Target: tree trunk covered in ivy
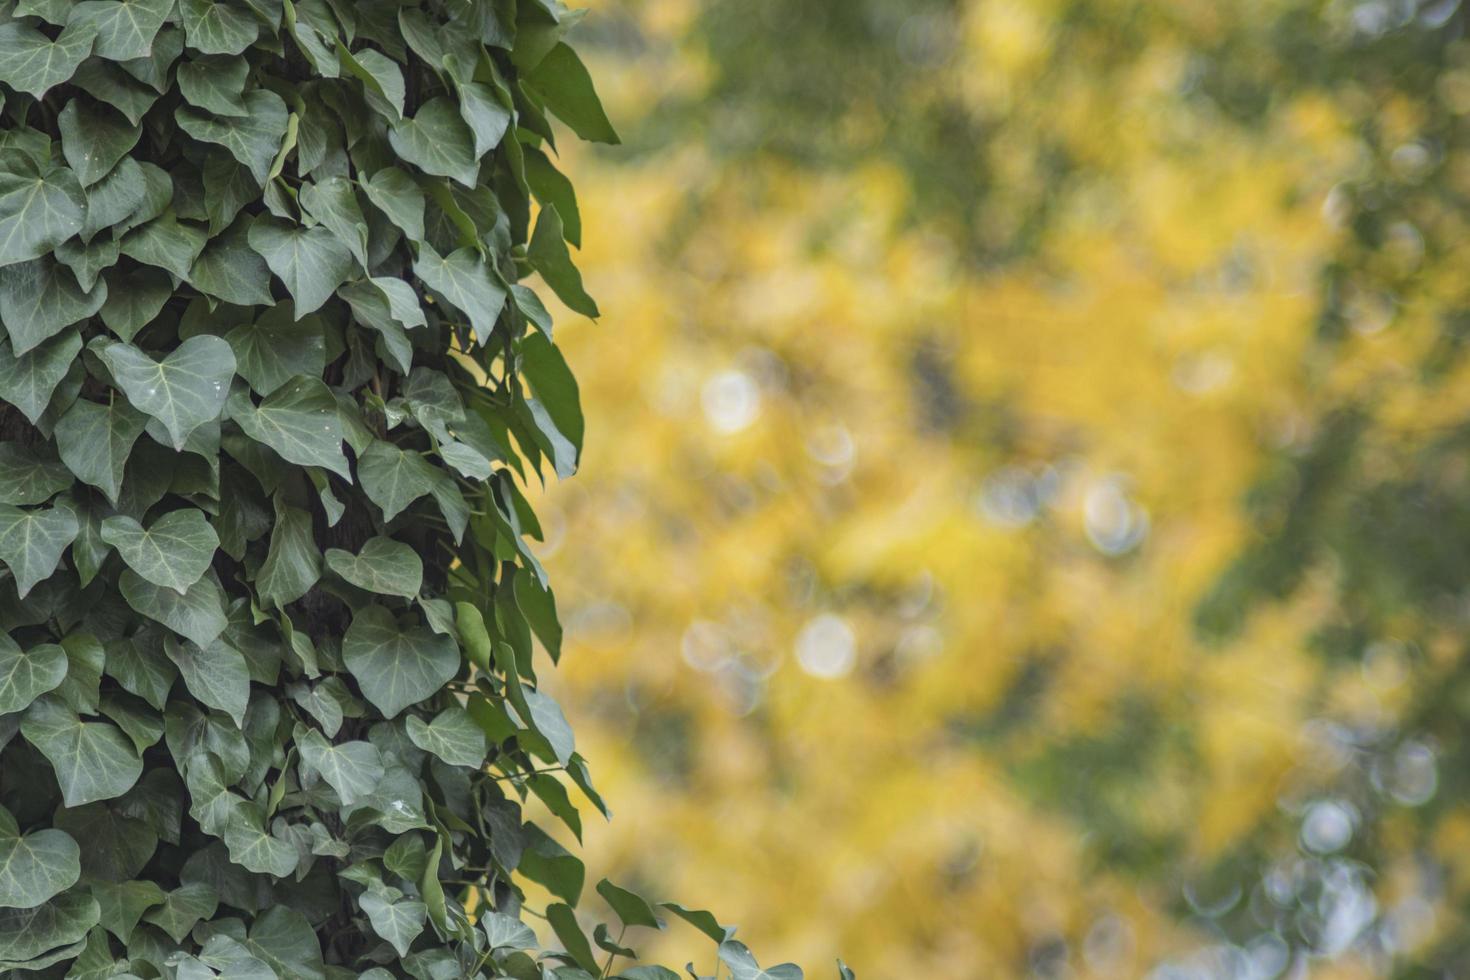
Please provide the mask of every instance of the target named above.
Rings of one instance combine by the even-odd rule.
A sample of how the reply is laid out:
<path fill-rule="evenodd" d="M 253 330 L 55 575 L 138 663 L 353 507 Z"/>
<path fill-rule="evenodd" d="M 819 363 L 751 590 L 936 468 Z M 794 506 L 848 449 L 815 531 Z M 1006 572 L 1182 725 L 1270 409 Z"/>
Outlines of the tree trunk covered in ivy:
<path fill-rule="evenodd" d="M 583 426 L 575 382 L 552 340 L 552 317 L 523 279 L 534 271 L 570 310 L 596 316 L 567 248 L 581 237 L 575 197 L 554 165 L 553 115 L 583 139 L 617 142 L 580 59 L 562 38 L 577 18 L 554 0 L 85 0 L 18 0 L 0 22 L 0 323 L 0 626 L 0 969 L 5 976 L 89 978 L 580 977 L 612 974 L 635 955 L 610 937 L 661 924 L 646 901 L 605 881 L 597 888 L 621 922 L 586 938 L 573 910 L 584 892 L 582 863 L 521 814 L 530 795 L 579 834 L 574 795 L 604 810 L 560 708 L 537 685 L 536 670 L 560 655 L 555 599 L 529 544 L 540 532 L 521 485 L 576 470 Z M 663 906 L 712 935 L 736 976 L 796 976 L 791 967 L 765 974 L 708 914 Z M 542 939 L 520 921 L 526 880 L 550 893 Z M 671 977 L 662 967 L 639 967 L 624 977 Z"/>

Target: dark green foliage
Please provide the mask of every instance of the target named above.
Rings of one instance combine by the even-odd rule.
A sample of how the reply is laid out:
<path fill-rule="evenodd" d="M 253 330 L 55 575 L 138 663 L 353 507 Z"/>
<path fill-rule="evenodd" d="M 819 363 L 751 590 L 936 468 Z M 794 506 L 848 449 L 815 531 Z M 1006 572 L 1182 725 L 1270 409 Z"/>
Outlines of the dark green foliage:
<path fill-rule="evenodd" d="M 0 22 L 0 322 L 0 749 L 0 975 L 79 978 L 588 977 L 635 953 L 600 925 L 589 942 L 574 910 L 584 888 L 582 863 L 521 816 L 531 793 L 579 833 L 571 790 L 605 812 L 562 712 L 537 683 L 534 638 L 556 660 L 560 642 L 554 597 L 526 539 L 540 534 L 518 483 L 576 470 L 584 427 L 576 389 L 541 301 L 517 281 L 534 270 L 572 308 L 595 315 L 566 246 L 581 234 L 571 185 L 554 169 L 548 112 L 585 138 L 616 142 L 585 68 L 562 38 L 577 19 L 556 0 L 20 0 Z M 793 966 L 763 971 L 710 915 L 672 908 L 713 934 L 736 977 L 799 977 Z M 560 899 L 543 913 L 565 952 L 544 950 L 520 918 L 527 879 Z M 625 927 L 661 928 L 645 900 L 605 882 L 598 888 Z M 671 976 L 650 966 L 628 976 Z"/>

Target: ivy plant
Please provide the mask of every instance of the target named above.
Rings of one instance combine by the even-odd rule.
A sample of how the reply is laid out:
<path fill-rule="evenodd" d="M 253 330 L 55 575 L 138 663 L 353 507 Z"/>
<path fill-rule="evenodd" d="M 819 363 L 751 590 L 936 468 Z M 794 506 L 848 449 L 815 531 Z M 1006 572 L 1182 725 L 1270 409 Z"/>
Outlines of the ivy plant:
<path fill-rule="evenodd" d="M 563 713 L 537 680 L 562 649 L 555 597 L 531 545 L 542 533 L 523 490 L 528 482 L 576 471 L 584 430 L 576 383 L 555 343 L 548 308 L 522 280 L 534 273 L 572 311 L 597 316 L 568 250 L 581 238 L 576 198 L 553 164 L 559 123 L 584 140 L 617 141 L 584 66 L 564 37 L 577 18 L 556 0 L 6 0 L 0 26 L 0 708 L 0 971 L 7 977 L 282 980 L 492 977 L 668 979 L 670 969 L 634 965 L 636 933 L 682 918 L 718 943 L 718 964 L 737 980 L 799 978 L 793 965 L 763 969 L 710 913 L 646 900 L 605 880 L 594 887 L 616 920 L 585 931 L 583 862 L 522 812 L 531 798 L 580 837 L 579 803 L 607 813 Z"/>

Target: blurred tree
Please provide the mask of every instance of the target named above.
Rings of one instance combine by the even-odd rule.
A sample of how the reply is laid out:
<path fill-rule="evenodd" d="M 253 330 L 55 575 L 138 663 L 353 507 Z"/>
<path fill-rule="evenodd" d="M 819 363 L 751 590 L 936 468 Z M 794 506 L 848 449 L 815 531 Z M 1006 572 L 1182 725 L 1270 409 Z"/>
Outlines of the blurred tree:
<path fill-rule="evenodd" d="M 1463 757 L 1466 488 L 1465 334 L 1463 113 L 1470 109 L 1470 60 L 1458 4 L 1398 2 L 1147 3 L 1107 0 L 629 2 L 603 13 L 605 56 L 638 58 L 614 97 L 643 152 L 630 166 L 588 162 L 588 266 L 613 323 L 564 338 L 601 423 L 582 479 L 552 495 L 549 525 L 589 546 L 549 560 L 567 588 L 570 699 L 597 718 L 616 782 L 661 786 L 663 795 L 611 790 L 629 803 L 608 843 L 652 889 L 716 901 L 776 954 L 810 958 L 836 946 L 873 975 L 1274 976 L 1295 968 L 1335 976 L 1466 973 Z M 653 834 L 671 857 L 651 866 L 634 843 Z"/>

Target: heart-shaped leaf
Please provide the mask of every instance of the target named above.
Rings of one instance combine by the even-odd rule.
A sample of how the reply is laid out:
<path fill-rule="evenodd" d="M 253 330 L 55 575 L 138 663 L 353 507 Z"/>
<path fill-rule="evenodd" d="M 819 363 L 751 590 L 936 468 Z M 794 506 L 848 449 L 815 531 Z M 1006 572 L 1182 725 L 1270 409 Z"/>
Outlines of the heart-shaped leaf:
<path fill-rule="evenodd" d="M 400 628 L 389 611 L 381 606 L 374 605 L 358 610 L 343 639 L 343 661 L 357 681 L 364 695 L 389 718 L 395 717 L 405 708 L 431 695 L 456 674 L 460 664 L 459 650 L 453 640 L 421 627 Z"/>
<path fill-rule="evenodd" d="M 49 508 L 23 509 L 10 505 L 0 505 L 0 560 L 12 572 L 19 597 L 24 598 L 37 583 L 49 577 L 58 567 L 63 552 L 76 537 L 80 527 L 75 509 L 65 502 Z"/>
<path fill-rule="evenodd" d="M 80 877 L 80 848 L 71 836 L 59 829 L 41 829 L 22 835 L 11 813 L 0 806 L 0 908 L 29 909 L 41 905 L 76 883 Z"/>
<path fill-rule="evenodd" d="M 67 807 L 77 807 L 90 802 L 115 798 L 131 789 L 142 772 L 142 762 L 130 741 L 113 725 L 103 722 L 83 722 L 77 713 L 60 700 L 48 695 L 39 699 L 28 708 L 21 722 L 21 734 L 51 763 Z"/>
<path fill-rule="evenodd" d="M 423 565 L 419 555 L 408 545 L 381 536 L 370 539 L 356 555 L 341 549 L 329 549 L 325 556 L 327 567 L 351 584 L 373 593 L 414 598 L 422 585 Z"/>
<path fill-rule="evenodd" d="M 182 449 L 189 435 L 201 425 L 219 417 L 229 395 L 229 385 L 235 371 L 235 357 L 230 345 L 219 337 L 200 335 L 185 340 L 160 363 L 129 343 L 116 342 L 98 345 L 97 353 L 133 405 L 141 411 L 159 420 L 167 430 L 175 449 Z"/>
<path fill-rule="evenodd" d="M 183 593 L 203 576 L 214 557 L 219 544 L 218 537 L 202 511 L 184 507 L 161 516 L 146 529 L 137 521 L 125 515 L 110 517 L 102 522 L 100 535 L 102 540 L 116 548 L 126 564 L 149 582 Z"/>

